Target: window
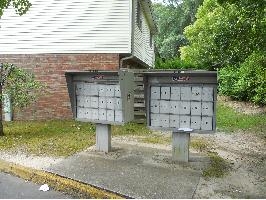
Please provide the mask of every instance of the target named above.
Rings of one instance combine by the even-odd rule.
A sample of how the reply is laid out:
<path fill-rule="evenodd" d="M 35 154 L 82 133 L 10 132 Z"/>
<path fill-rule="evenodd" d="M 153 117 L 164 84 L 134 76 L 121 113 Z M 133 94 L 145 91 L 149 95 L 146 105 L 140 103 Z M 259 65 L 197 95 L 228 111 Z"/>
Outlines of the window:
<path fill-rule="evenodd" d="M 151 30 L 150 33 L 150 43 L 149 41 L 150 45 L 150 48 L 154 47 L 153 46 L 153 36 Z"/>
<path fill-rule="evenodd" d="M 141 6 L 139 2 L 137 4 L 137 25 L 142 32 L 142 26 L 141 11 Z"/>

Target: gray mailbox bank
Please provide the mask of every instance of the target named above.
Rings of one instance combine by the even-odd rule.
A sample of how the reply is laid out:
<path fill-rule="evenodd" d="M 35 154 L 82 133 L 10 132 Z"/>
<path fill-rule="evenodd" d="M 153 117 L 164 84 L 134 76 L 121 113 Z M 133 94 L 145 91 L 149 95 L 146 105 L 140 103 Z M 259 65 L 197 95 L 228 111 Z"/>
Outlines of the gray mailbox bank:
<path fill-rule="evenodd" d="M 215 132 L 216 126 L 216 114 L 217 82 L 217 73 L 208 71 L 162 71 L 154 72 L 144 72 L 145 97 L 146 107 L 147 124 L 151 129 L 172 131 L 173 133 L 172 149 L 173 159 L 175 160 L 188 162 L 189 156 L 189 151 L 190 133 L 194 132 L 201 133 L 211 133 Z"/>
<path fill-rule="evenodd" d="M 96 149 L 100 151 L 110 152 L 111 148 L 111 124 L 121 125 L 134 119 L 134 74 L 125 70 L 121 70 L 117 71 L 69 71 L 65 73 L 71 102 L 72 111 L 76 120 L 79 121 L 96 123 Z"/>

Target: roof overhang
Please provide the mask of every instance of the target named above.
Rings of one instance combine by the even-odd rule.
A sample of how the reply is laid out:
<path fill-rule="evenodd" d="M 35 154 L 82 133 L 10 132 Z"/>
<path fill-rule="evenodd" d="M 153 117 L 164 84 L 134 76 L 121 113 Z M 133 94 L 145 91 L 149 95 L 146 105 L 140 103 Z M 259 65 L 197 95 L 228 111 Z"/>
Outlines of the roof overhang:
<path fill-rule="evenodd" d="M 145 15 L 148 21 L 148 23 L 150 27 L 151 31 L 153 34 L 157 32 L 157 28 L 155 22 L 152 8 L 152 4 L 151 0 L 139 0 L 144 10 Z"/>

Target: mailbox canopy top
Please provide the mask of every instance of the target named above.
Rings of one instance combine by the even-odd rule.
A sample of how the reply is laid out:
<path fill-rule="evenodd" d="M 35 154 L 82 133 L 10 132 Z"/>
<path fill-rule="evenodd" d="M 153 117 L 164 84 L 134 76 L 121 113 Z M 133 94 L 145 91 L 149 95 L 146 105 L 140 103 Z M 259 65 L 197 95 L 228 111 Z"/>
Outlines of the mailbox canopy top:
<path fill-rule="evenodd" d="M 102 71 L 94 70 L 69 70 L 65 72 L 65 75 L 84 75 L 89 74 L 87 75 L 96 74 L 103 74 L 114 75 L 118 75 L 118 71 L 108 71 L 100 70 Z"/>
<path fill-rule="evenodd" d="M 148 79 L 148 82 L 156 82 L 160 83 L 167 82 L 188 83 L 207 83 L 216 84 L 218 83 L 217 78 L 217 71 L 196 70 L 180 70 L 176 69 L 178 70 L 162 70 L 146 72 L 143 73 L 145 78 Z"/>

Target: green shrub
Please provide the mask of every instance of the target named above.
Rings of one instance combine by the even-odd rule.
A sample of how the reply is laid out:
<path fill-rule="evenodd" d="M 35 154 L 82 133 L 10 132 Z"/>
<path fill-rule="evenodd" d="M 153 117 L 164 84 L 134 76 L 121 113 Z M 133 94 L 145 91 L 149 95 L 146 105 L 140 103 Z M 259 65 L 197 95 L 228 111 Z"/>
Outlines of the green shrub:
<path fill-rule="evenodd" d="M 186 62 L 182 60 L 178 57 L 175 58 L 171 59 L 167 59 L 165 60 L 160 58 L 156 58 L 155 67 L 157 69 L 196 69 L 198 68 L 190 63 Z"/>
<path fill-rule="evenodd" d="M 220 93 L 231 97 L 238 100 L 251 101 L 257 104 L 266 105 L 266 55 L 262 52 L 253 52 L 238 68 L 234 67 L 228 67 L 224 68 L 219 71 L 219 91 Z"/>

